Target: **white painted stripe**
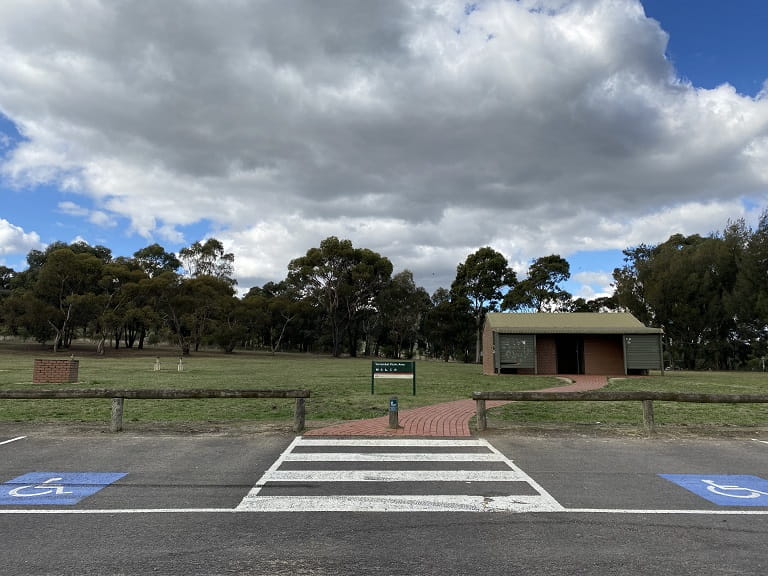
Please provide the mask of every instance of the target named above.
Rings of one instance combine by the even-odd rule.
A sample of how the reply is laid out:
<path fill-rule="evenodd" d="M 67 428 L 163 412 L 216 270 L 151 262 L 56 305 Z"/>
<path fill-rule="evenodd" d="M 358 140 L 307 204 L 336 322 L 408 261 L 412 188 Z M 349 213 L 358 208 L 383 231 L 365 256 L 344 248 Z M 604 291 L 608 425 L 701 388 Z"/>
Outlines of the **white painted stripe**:
<path fill-rule="evenodd" d="M 11 443 L 26 438 L 26 436 L 21 436 L 0 442 L 0 445 L 10 444 Z"/>
<path fill-rule="evenodd" d="M 597 509 L 585 508 L 583 509 L 565 509 L 564 511 L 569 513 L 588 514 L 592 514 L 596 513 L 603 514 L 627 514 L 650 515 L 672 515 L 676 514 L 691 515 L 712 515 L 716 516 L 729 515 L 768 515 L 768 510 L 702 510 L 690 509 L 686 510 L 664 509 L 649 510 L 643 509 Z"/>
<path fill-rule="evenodd" d="M 0 515 L 6 514 L 23 515 L 54 515 L 58 514 L 81 515 L 88 515 L 147 514 L 186 513 L 201 513 L 206 514 L 231 513 L 238 512 L 238 509 L 226 508 L 169 508 L 147 509 L 12 509 L 4 510 L 0 507 Z"/>
<path fill-rule="evenodd" d="M 527 477 L 514 470 L 504 471 L 482 471 L 413 470 L 398 471 L 394 470 L 346 470 L 336 471 L 314 470 L 291 470 L 282 471 L 278 470 L 273 472 L 266 478 L 258 482 L 255 486 L 262 486 L 274 482 L 478 482 L 482 481 L 505 482 L 525 481 Z"/>
<path fill-rule="evenodd" d="M 284 461 L 318 462 L 323 461 L 346 462 L 368 462 L 372 461 L 383 462 L 404 462 L 408 461 L 421 462 L 494 462 L 504 461 L 503 457 L 493 453 L 483 454 L 449 453 L 440 454 L 435 453 L 316 453 L 291 453 L 286 456 Z"/>
<path fill-rule="evenodd" d="M 247 498 L 238 506 L 238 510 L 252 512 L 503 512 L 554 512 L 563 511 L 561 507 L 553 505 L 550 500 L 539 496 L 511 496 L 490 498 L 481 496 L 441 495 L 419 496 L 413 495 L 385 496 L 340 496 L 318 497 L 288 497 L 284 496 Z"/>
<path fill-rule="evenodd" d="M 530 511 L 535 510 L 562 510 L 562 506 L 549 494 L 503 454 L 483 439 L 446 440 L 442 439 L 309 439 L 298 437 L 286 450 L 243 499 L 238 508 L 259 510 L 263 508 L 275 511 L 288 510 L 386 511 L 391 510 L 486 510 L 493 509 Z M 493 498 L 480 496 L 459 495 L 453 496 L 435 495 L 291 496 L 258 496 L 263 487 L 270 483 L 349 482 L 526 482 L 540 494 L 533 496 L 513 495 Z M 421 458 L 437 461 L 460 456 L 462 461 L 505 462 L 510 470 L 467 471 L 375 470 L 278 470 L 282 463 L 288 460 L 314 462 L 327 460 L 338 461 L 354 461 L 358 458 L 368 461 L 415 461 Z M 298 446 L 336 447 L 340 446 L 367 447 L 392 447 L 415 446 L 424 448 L 425 452 L 409 454 L 405 453 L 375 454 L 330 452 L 325 454 L 292 452 Z M 489 451 L 484 454 L 429 454 L 430 447 L 484 447 Z"/>
<path fill-rule="evenodd" d="M 477 439 L 457 440 L 431 439 L 346 439 L 309 438 L 298 437 L 301 446 L 346 446 L 379 447 L 404 446 L 413 447 L 444 447 L 471 446 L 475 447 L 479 446 L 484 447 L 489 445 L 486 441 Z"/>
<path fill-rule="evenodd" d="M 262 482 L 265 478 L 269 478 L 271 474 L 275 472 L 282 464 L 285 458 L 301 440 L 301 436 L 297 436 L 266 472 L 262 476 L 261 480 L 259 482 Z M 263 486 L 258 483 L 249 491 L 247 496 L 256 496 Z"/>
<path fill-rule="evenodd" d="M 525 473 L 502 453 L 489 443 L 486 443 L 489 449 L 494 453 L 498 455 L 519 475 L 544 498 L 548 499 L 552 505 L 562 509 L 560 504 L 541 486 L 532 478 Z"/>
<path fill-rule="evenodd" d="M 0 508 L 0 515 L 112 515 L 135 514 L 218 514 L 264 512 L 269 512 L 275 510 L 249 509 L 241 505 L 236 508 L 168 508 L 146 509 L 4 509 Z M 542 505 L 542 509 L 528 510 L 530 512 L 540 512 L 572 514 L 617 514 L 640 515 L 691 515 L 714 516 L 768 516 L 768 510 L 712 510 L 690 509 L 594 509 L 590 508 L 578 509 L 561 508 L 557 509 L 545 509 Z M 527 498 L 537 498 L 530 496 L 505 497 L 517 501 L 522 506 Z M 513 510 L 507 508 L 496 511 L 512 511 L 525 512 L 521 509 Z M 260 497 L 259 500 L 271 498 L 281 497 Z M 406 511 L 416 511 L 411 507 Z M 431 508 L 429 511 L 440 511 Z M 499 497 L 493 500 L 501 500 Z"/>
<path fill-rule="evenodd" d="M 753 441 L 761 443 L 768 444 L 768 441 L 759 440 L 757 439 L 753 439 Z"/>

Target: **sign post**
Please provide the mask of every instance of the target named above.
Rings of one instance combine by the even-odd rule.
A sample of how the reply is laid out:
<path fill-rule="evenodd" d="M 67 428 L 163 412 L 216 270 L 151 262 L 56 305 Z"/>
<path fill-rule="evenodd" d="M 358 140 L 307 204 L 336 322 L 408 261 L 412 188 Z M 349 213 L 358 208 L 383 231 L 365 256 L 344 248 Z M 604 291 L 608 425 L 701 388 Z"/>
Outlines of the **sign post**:
<path fill-rule="evenodd" d="M 372 361 L 371 386 L 371 394 L 375 394 L 375 380 L 380 378 L 399 379 L 412 379 L 412 394 L 416 396 L 416 370 L 415 361 Z"/>
<path fill-rule="evenodd" d="M 398 401 L 397 396 L 391 396 L 389 403 L 389 429 L 395 429 L 399 428 Z"/>

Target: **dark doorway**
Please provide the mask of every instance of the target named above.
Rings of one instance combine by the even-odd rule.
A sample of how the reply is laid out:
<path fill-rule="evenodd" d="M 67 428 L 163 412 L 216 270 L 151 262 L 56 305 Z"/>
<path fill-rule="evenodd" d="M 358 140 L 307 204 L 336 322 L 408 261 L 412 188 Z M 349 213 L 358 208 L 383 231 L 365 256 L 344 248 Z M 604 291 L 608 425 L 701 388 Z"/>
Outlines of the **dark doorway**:
<path fill-rule="evenodd" d="M 584 374 L 584 349 L 583 336 L 566 335 L 556 337 L 557 372 L 560 374 Z"/>

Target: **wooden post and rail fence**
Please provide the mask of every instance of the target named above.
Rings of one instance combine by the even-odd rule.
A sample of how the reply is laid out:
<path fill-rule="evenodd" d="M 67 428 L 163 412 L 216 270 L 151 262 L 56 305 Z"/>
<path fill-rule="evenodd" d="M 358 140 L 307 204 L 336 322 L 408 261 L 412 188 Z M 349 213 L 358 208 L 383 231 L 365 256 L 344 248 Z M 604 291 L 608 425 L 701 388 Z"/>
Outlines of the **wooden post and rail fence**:
<path fill-rule="evenodd" d="M 606 391 L 560 392 L 522 391 L 516 392 L 490 391 L 492 392 L 474 392 L 471 397 L 476 401 L 477 423 L 477 430 L 482 431 L 487 429 L 487 418 L 486 401 L 506 401 L 510 402 L 547 401 L 610 401 L 616 402 L 629 401 L 642 402 L 643 420 L 645 429 L 651 433 L 655 430 L 653 401 L 671 402 L 740 404 L 745 403 L 768 403 L 768 395 L 754 395 L 691 393 L 651 391 Z"/>
<path fill-rule="evenodd" d="M 124 399 L 157 400 L 223 398 L 274 398 L 295 399 L 294 420 L 293 430 L 298 433 L 305 428 L 305 399 L 310 397 L 310 391 L 304 389 L 284 390 L 224 389 L 63 389 L 59 390 L 0 390 L 0 400 L 17 399 L 112 399 L 110 430 L 119 433 L 123 428 Z"/>

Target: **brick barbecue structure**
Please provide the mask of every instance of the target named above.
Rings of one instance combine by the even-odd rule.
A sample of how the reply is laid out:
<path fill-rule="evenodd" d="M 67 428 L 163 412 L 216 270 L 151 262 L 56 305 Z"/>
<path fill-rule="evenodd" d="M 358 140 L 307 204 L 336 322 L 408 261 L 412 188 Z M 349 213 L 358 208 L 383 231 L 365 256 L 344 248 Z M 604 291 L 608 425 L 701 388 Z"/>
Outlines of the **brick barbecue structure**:
<path fill-rule="evenodd" d="M 36 359 L 34 362 L 33 383 L 70 383 L 78 381 L 79 364 L 79 360 L 68 359 L 64 360 L 58 359 Z"/>

